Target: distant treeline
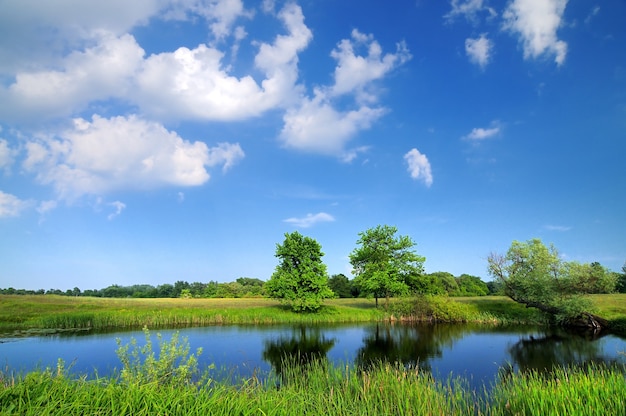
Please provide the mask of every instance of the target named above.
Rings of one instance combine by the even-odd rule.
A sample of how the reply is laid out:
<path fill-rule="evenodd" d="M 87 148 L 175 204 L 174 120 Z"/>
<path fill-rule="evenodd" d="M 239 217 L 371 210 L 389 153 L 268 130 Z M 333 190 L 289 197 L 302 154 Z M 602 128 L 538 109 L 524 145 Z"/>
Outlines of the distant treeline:
<path fill-rule="evenodd" d="M 256 278 L 240 277 L 233 282 L 223 283 L 212 281 L 205 283 L 197 282 L 177 281 L 173 284 L 164 284 L 156 286 L 145 284 L 126 286 L 112 285 L 102 289 L 92 289 L 82 290 L 77 287 L 63 291 L 59 289 L 39 290 L 16 289 L 12 288 L 0 289 L 0 294 L 17 295 L 39 295 L 50 294 L 66 296 L 76 296 L 118 298 L 228 298 L 265 297 L 264 281 Z M 474 296 L 497 295 L 502 293 L 501 288 L 496 281 L 486 282 L 475 276 L 464 274 L 457 277 L 447 272 L 437 272 L 413 277 L 409 284 L 412 293 L 457 296 Z M 343 274 L 334 274 L 329 279 L 329 285 L 337 298 L 356 298 L 361 296 L 358 285 Z M 609 293 L 617 291 L 626 294 L 626 269 L 623 275 L 618 275 L 617 284 L 612 287 L 598 285 L 590 288 L 590 293 Z"/>

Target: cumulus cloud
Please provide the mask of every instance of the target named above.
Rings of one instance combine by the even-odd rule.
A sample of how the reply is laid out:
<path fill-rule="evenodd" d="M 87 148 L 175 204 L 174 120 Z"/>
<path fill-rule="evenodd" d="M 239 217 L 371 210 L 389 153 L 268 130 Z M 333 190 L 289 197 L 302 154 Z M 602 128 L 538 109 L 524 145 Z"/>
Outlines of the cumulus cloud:
<path fill-rule="evenodd" d="M 525 59 L 535 59 L 545 55 L 554 56 L 555 61 L 559 66 L 564 63 L 567 52 L 567 43 L 557 38 L 557 30 L 562 26 L 562 19 L 568 0 L 513 0 L 508 6 L 503 15 L 503 28 L 515 34 L 519 35 L 523 48 Z"/>
<path fill-rule="evenodd" d="M 115 36 L 109 33 L 100 33 L 97 44 L 84 50 L 71 53 L 59 63 L 60 69 L 16 73 L 15 82 L 5 89 L 0 86 L 0 118 L 22 119 L 26 116 L 30 119 L 70 115 L 78 109 L 84 108 L 91 101 L 126 96 L 136 71 L 142 63 L 144 52 L 131 35 Z"/>
<path fill-rule="evenodd" d="M 19 216 L 21 212 L 31 206 L 31 202 L 22 200 L 14 195 L 0 191 L 0 218 L 12 217 Z"/>
<path fill-rule="evenodd" d="M 323 222 L 330 222 L 335 221 L 335 218 L 331 215 L 324 212 L 319 213 L 315 214 L 308 213 L 305 217 L 301 218 L 289 218 L 284 220 L 284 222 L 289 223 L 297 227 L 302 228 L 308 228 L 318 223 Z"/>
<path fill-rule="evenodd" d="M 334 74 L 334 82 L 333 86 L 316 88 L 312 98 L 304 96 L 299 104 L 288 109 L 283 118 L 284 124 L 280 137 L 286 147 L 322 154 L 336 156 L 345 161 L 350 161 L 366 148 L 362 146 L 356 149 L 347 147 L 348 142 L 358 133 L 369 128 L 372 124 L 386 113 L 386 108 L 373 105 L 377 100 L 376 94 L 367 90 L 373 82 L 384 77 L 391 71 L 412 58 L 404 43 L 398 43 L 395 53 L 383 54 L 380 44 L 371 36 L 353 29 L 350 39 L 341 40 L 336 48 L 330 53 L 337 62 Z M 356 104 L 351 110 L 339 110 L 335 103 L 336 98 L 351 94 L 355 97 Z M 366 55 L 358 55 L 357 51 L 365 49 Z"/>
<path fill-rule="evenodd" d="M 333 155 L 345 159 L 347 154 L 355 155 L 352 151 L 345 149 L 346 144 L 359 131 L 369 128 L 373 122 L 382 116 L 386 111 L 381 108 L 371 108 L 365 105 L 355 110 L 341 112 L 334 108 L 328 98 L 319 91 L 313 99 L 304 99 L 300 106 L 287 111 L 284 117 L 284 126 L 280 136 L 286 147 L 327 155 Z"/>
<path fill-rule="evenodd" d="M 381 78 L 395 68 L 411 59 L 411 55 L 408 50 L 405 43 L 401 42 L 397 44 L 395 53 L 382 54 L 382 49 L 380 45 L 371 34 L 366 35 L 353 28 L 351 40 L 343 39 L 331 53 L 332 57 L 336 59 L 337 63 L 334 74 L 335 83 L 331 89 L 332 95 L 340 95 L 352 92 L 364 93 L 363 89 L 373 81 Z M 354 50 L 361 46 L 367 50 L 367 55 L 357 55 Z"/>
<path fill-rule="evenodd" d="M 413 148 L 403 156 L 408 165 L 408 171 L 412 179 L 422 181 L 429 188 L 433 182 L 433 177 L 430 163 L 427 157 L 417 149 Z"/>
<path fill-rule="evenodd" d="M 144 57 L 145 53 L 131 34 L 118 35 L 101 29 L 94 33 L 88 46 L 71 52 L 53 65 L 54 69 L 41 69 L 16 72 L 13 84 L 0 88 L 0 119 L 22 119 L 26 117 L 30 120 L 72 115 L 96 100 L 119 99 L 138 105 L 142 112 L 154 118 L 170 120 L 237 120 L 258 116 L 268 110 L 288 105 L 297 99 L 301 90 L 296 84 L 298 76 L 298 53 L 307 46 L 312 37 L 311 31 L 306 27 L 300 7 L 289 3 L 278 15 L 287 30 L 287 34 L 277 36 L 273 43 L 261 43 L 255 61 L 255 66 L 265 74 L 265 78 L 258 84 L 251 75 L 236 77 L 229 73 L 230 67 L 223 65 L 224 51 L 202 43 L 194 48 L 182 47 L 172 52 L 164 52 Z M 212 7 L 233 7 L 233 17 L 242 13 L 229 0 L 211 3 Z M 236 42 L 247 35 L 242 27 L 235 30 Z M 214 10 L 205 13 L 218 13 Z"/>
<path fill-rule="evenodd" d="M 230 74 L 227 67 L 222 64 L 224 53 L 218 49 L 202 44 L 192 49 L 182 47 L 173 52 L 160 53 L 147 58 L 137 76 L 137 88 L 129 99 L 135 100 L 146 113 L 162 119 L 194 119 L 232 121 L 258 116 L 271 109 L 287 105 L 297 98 L 299 89 L 296 89 L 298 53 L 306 47 L 312 37 L 311 31 L 305 26 L 301 8 L 293 4 L 289 4 L 278 14 L 289 34 L 277 36 L 273 43 L 261 43 L 254 63 L 267 77 L 258 84 L 250 74 L 239 78 Z"/>
<path fill-rule="evenodd" d="M 215 38 L 219 40 L 231 34 L 232 29 L 236 20 L 242 16 L 250 16 L 252 13 L 245 10 L 242 0 L 211 0 L 207 2 L 199 2 L 194 9 L 209 22 L 209 26 Z"/>
<path fill-rule="evenodd" d="M 495 17 L 497 14 L 495 10 L 487 5 L 487 1 L 481 0 L 451 0 L 451 10 L 443 18 L 450 22 L 454 20 L 458 17 L 462 17 L 471 22 L 476 23 L 480 14 L 485 12 L 490 17 Z"/>
<path fill-rule="evenodd" d="M 486 34 L 481 34 L 477 39 L 470 38 L 466 39 L 465 44 L 465 51 L 471 62 L 476 64 L 484 69 L 490 61 L 491 57 L 491 52 L 493 48 L 493 42 L 486 37 Z"/>
<path fill-rule="evenodd" d="M 0 73 L 12 75 L 16 72 L 28 72 L 50 65 L 57 66 L 67 50 L 81 49 L 96 43 L 100 32 L 110 33 L 117 37 L 129 32 L 132 28 L 145 23 L 169 3 L 164 0 L 150 0 L 129 2 L 125 0 L 110 0 L 103 2 L 88 2 L 72 0 L 60 0 L 41 2 L 37 0 L 21 0 L 12 2 L 3 2 L 0 17 Z M 110 66 L 108 70 L 116 70 Z"/>
<path fill-rule="evenodd" d="M 209 149 L 205 143 L 197 141 L 192 143 L 183 139 L 174 132 L 169 131 L 159 124 L 141 119 L 135 116 L 104 118 L 94 115 L 91 122 L 81 118 L 75 119 L 73 127 L 53 137 L 42 136 L 26 143 L 27 156 L 23 164 L 28 171 L 34 172 L 39 182 L 53 185 L 60 197 L 70 199 L 87 194 L 95 195 L 121 189 L 149 189 L 165 185 L 194 186 L 204 184 L 210 177 L 205 167 L 223 163 L 230 166 L 244 155 L 238 145 L 220 145 L 215 149 Z"/>
<path fill-rule="evenodd" d="M 470 133 L 462 137 L 464 140 L 475 141 L 480 141 L 494 137 L 500 133 L 501 129 L 498 122 L 492 122 L 492 127 L 486 128 L 473 128 Z"/>

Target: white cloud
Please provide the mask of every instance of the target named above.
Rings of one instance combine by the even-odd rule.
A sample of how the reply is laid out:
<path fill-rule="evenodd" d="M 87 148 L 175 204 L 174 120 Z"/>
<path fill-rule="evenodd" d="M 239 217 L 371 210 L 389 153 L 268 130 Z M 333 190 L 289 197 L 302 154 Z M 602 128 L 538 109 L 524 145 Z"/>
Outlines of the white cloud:
<path fill-rule="evenodd" d="M 113 202 L 106 204 L 114 208 L 114 212 L 108 215 L 106 219 L 111 220 L 120 215 L 122 211 L 126 208 L 126 204 L 122 202 L 118 201 Z"/>
<path fill-rule="evenodd" d="M 58 203 L 58 201 L 54 200 L 48 200 L 44 201 L 41 201 L 36 209 L 39 214 L 43 215 L 53 210 L 57 207 Z"/>
<path fill-rule="evenodd" d="M 31 206 L 31 202 L 22 200 L 15 196 L 11 194 L 0 191 L 0 218 L 11 217 L 19 216 L 22 211 Z"/>
<path fill-rule="evenodd" d="M 396 53 L 388 53 L 383 56 L 381 45 L 370 35 L 365 35 L 355 29 L 351 33 L 352 40 L 343 39 L 331 53 L 331 56 L 337 60 L 337 64 L 334 75 L 335 83 L 331 90 L 332 95 L 340 95 L 356 91 L 362 94 L 365 87 L 373 81 L 381 78 L 395 68 L 411 59 L 411 56 L 404 42 L 398 43 L 396 49 Z M 360 46 L 364 46 L 367 50 L 367 56 L 355 55 L 355 49 Z"/>
<path fill-rule="evenodd" d="M 358 133 L 369 128 L 372 124 L 386 113 L 387 109 L 370 105 L 378 100 L 377 96 L 367 88 L 375 81 L 382 78 L 395 68 L 409 60 L 411 56 L 404 43 L 399 43 L 395 53 L 383 54 L 381 47 L 372 35 L 366 35 L 355 29 L 351 34 L 351 40 L 347 39 L 342 40 L 331 54 L 337 61 L 334 77 L 334 84 L 329 87 L 316 88 L 312 98 L 302 97 L 300 103 L 288 109 L 283 118 L 284 124 L 280 137 L 286 147 L 327 155 L 336 156 L 347 163 L 367 148 L 362 146 L 355 149 L 347 148 L 348 142 Z M 356 108 L 345 110 L 339 109 L 335 102 L 337 97 L 353 94 L 356 100 Z M 366 55 L 357 55 L 355 51 L 361 47 L 365 47 Z"/>
<path fill-rule="evenodd" d="M 500 133 L 501 129 L 497 122 L 492 122 L 492 127 L 488 128 L 473 128 L 471 132 L 465 136 L 462 137 L 463 139 L 471 141 L 481 141 L 490 138 L 494 137 Z"/>
<path fill-rule="evenodd" d="M 233 120 L 259 115 L 271 106 L 263 104 L 263 92 L 251 76 L 246 76 L 241 79 L 231 76 L 221 68 L 222 52 L 204 45 L 200 45 L 194 49 L 183 47 L 171 53 L 165 53 L 149 56 L 137 78 L 138 89 L 134 96 L 142 110 L 154 117 L 173 119 Z"/>
<path fill-rule="evenodd" d="M 52 65 L 40 65 L 37 70 L 18 71 L 14 75 L 16 81 L 7 87 L 0 87 L 0 119 L 13 120 L 26 118 L 33 120 L 72 115 L 97 100 L 118 99 L 138 105 L 141 112 L 150 116 L 170 120 L 198 119 L 203 120 L 238 120 L 260 115 L 270 109 L 288 106 L 297 100 L 301 88 L 296 85 L 298 74 L 298 53 L 306 47 L 312 38 L 311 31 L 306 27 L 301 9 L 290 2 L 278 15 L 289 33 L 277 36 L 272 44 L 261 43 L 254 64 L 267 76 L 258 84 L 250 74 L 239 78 L 229 74 L 230 68 L 222 63 L 224 51 L 202 44 L 194 48 L 182 47 L 174 51 L 155 54 L 144 59 L 144 51 L 130 34 L 119 35 L 101 29 L 89 35 L 91 40 Z M 242 14 L 234 3 L 241 4 L 237 1 L 223 0 L 218 3 L 213 1 L 205 7 L 215 7 L 206 13 L 222 13 L 220 7 L 224 7 L 224 13 L 232 7 L 232 17 Z M 241 26 L 235 29 L 235 46 L 247 35 Z"/>
<path fill-rule="evenodd" d="M 508 6 L 503 15 L 503 28 L 519 35 L 523 46 L 525 60 L 531 58 L 536 59 L 543 55 L 552 55 L 559 66 L 564 63 L 567 52 L 567 43 L 557 38 L 557 31 L 562 24 L 562 19 L 568 0 L 513 0 Z"/>
<path fill-rule="evenodd" d="M 430 162 L 424 154 L 420 153 L 418 149 L 413 148 L 403 156 L 408 165 L 408 170 L 410 174 L 411 178 L 422 181 L 428 188 L 433 184 L 433 179 Z"/>
<path fill-rule="evenodd" d="M 592 20 L 594 18 L 599 14 L 601 9 L 600 6 L 595 5 L 593 8 L 586 18 L 584 19 L 585 24 L 589 24 Z"/>
<path fill-rule="evenodd" d="M 60 198 L 72 199 L 87 194 L 95 195 L 121 189 L 149 189 L 167 185 L 186 186 L 201 185 L 210 179 L 206 167 L 222 163 L 229 166 L 244 155 L 238 145 L 220 145 L 212 150 L 203 142 L 189 142 L 157 123 L 143 120 L 135 116 L 104 118 L 94 115 L 91 122 L 83 119 L 75 119 L 73 127 L 53 137 L 42 136 L 26 143 L 27 156 L 23 166 L 28 170 L 34 172 L 39 182 L 53 185 Z"/>
<path fill-rule="evenodd" d="M 481 34 L 479 37 L 474 39 L 470 38 L 466 39 L 465 44 L 465 51 L 471 62 L 475 63 L 484 69 L 490 61 L 491 56 L 491 52 L 493 48 L 493 42 L 488 39 L 485 34 Z"/>
<path fill-rule="evenodd" d="M 101 32 L 97 44 L 80 52 L 72 52 L 59 63 L 59 69 L 30 72 L 18 72 L 15 77 L 15 82 L 7 88 L 0 87 L 0 117 L 7 119 L 36 119 L 70 115 L 78 109 L 84 108 L 89 102 L 116 97 L 124 97 L 128 92 L 134 76 L 143 59 L 144 52 L 131 35 L 114 36 L 110 33 Z"/>
<path fill-rule="evenodd" d="M 302 218 L 288 218 L 283 221 L 293 225 L 300 228 L 308 228 L 318 223 L 323 222 L 330 222 L 335 221 L 334 217 L 329 214 L 322 212 L 315 214 L 308 214 Z"/>
<path fill-rule="evenodd" d="M 152 116 L 164 119 L 195 119 L 232 121 L 258 116 L 268 110 L 289 105 L 297 98 L 299 89 L 295 86 L 298 76 L 297 71 L 298 53 L 306 47 L 313 36 L 305 24 L 301 9 L 293 4 L 289 4 L 278 14 L 288 31 L 288 35 L 280 35 L 276 37 L 273 44 L 261 43 L 254 64 L 265 73 L 266 77 L 259 85 L 252 76 L 244 76 L 240 78 L 230 75 L 227 69 L 222 64 L 224 53 L 217 49 L 202 44 L 193 49 L 182 47 L 173 52 L 162 53 L 148 57 L 137 76 L 138 89 L 127 98 L 138 103 L 143 110 Z"/>
<path fill-rule="evenodd" d="M 217 146 L 208 149 L 208 156 L 206 162 L 207 166 L 211 167 L 223 164 L 222 171 L 225 172 L 237 163 L 240 159 L 244 158 L 245 154 L 238 143 L 218 143 Z"/>
<path fill-rule="evenodd" d="M 210 22 L 209 26 L 213 34 L 218 40 L 224 38 L 230 34 L 235 21 L 242 16 L 250 16 L 250 12 L 245 11 L 242 0 L 211 0 L 200 3 L 201 6 L 197 8 L 199 14 L 203 16 L 206 20 Z"/>
<path fill-rule="evenodd" d="M 38 0 L 2 1 L 2 13 L 0 13 L 0 73 L 12 74 L 23 71 L 30 72 L 43 66 L 58 66 L 59 58 L 69 50 L 85 47 L 94 43 L 94 37 L 98 37 L 97 32 L 107 32 L 118 36 L 128 32 L 134 27 L 145 23 L 168 3 L 164 0 L 149 0 L 129 2 L 125 0 L 111 0 L 100 2 L 73 0 L 59 0 L 42 2 Z"/>
<path fill-rule="evenodd" d="M 481 12 L 486 12 L 489 17 L 495 17 L 497 14 L 495 10 L 487 5 L 487 1 L 481 0 L 451 0 L 451 10 L 443 17 L 448 21 L 452 21 L 461 16 L 471 22 L 477 22 L 478 16 Z"/>
<path fill-rule="evenodd" d="M 15 151 L 10 148 L 7 141 L 3 139 L 0 139 L 0 170 L 8 171 L 14 160 Z"/>
<path fill-rule="evenodd" d="M 345 150 L 346 144 L 357 132 L 369 128 L 371 124 L 385 113 L 385 109 L 363 106 L 356 110 L 341 112 L 335 109 L 327 98 L 322 92 L 318 92 L 312 100 L 304 99 L 300 107 L 294 108 L 286 112 L 284 116 L 284 126 L 280 136 L 286 147 L 322 154 L 337 156 L 345 160 L 347 153 L 354 154 L 351 150 Z"/>

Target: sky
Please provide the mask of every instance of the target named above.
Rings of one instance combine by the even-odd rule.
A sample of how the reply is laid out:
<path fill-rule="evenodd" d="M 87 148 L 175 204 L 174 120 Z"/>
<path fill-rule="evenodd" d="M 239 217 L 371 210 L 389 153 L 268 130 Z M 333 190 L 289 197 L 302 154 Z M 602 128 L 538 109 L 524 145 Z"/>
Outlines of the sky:
<path fill-rule="evenodd" d="M 349 253 L 356 248 L 359 233 L 378 225 L 392 225 L 415 242 L 415 251 L 426 258 L 425 271 L 476 275 L 488 281 L 487 258 L 491 252 L 505 253 L 512 242 L 536 238 L 555 245 L 564 261 L 596 262 L 619 272 L 626 259 L 626 3 L 621 0 L 570 1 L 566 0 L 293 0 L 107 0 L 0 0 L 0 286 L 30 289 L 97 289 L 109 286 L 185 282 L 231 282 L 242 276 L 268 280 L 279 262 L 274 253 L 286 233 L 297 231 L 320 242 L 329 274 L 350 274 Z"/>

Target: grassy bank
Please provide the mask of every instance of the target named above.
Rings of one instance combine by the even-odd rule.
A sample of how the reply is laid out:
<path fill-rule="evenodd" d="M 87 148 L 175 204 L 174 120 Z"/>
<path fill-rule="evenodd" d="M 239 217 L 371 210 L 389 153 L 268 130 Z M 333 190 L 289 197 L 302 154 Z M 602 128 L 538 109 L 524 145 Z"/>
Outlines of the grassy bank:
<path fill-rule="evenodd" d="M 0 295 L 0 330 L 59 329 L 73 329 L 90 328 L 95 329 L 152 327 L 199 326 L 221 324 L 254 324 L 364 322 L 384 319 L 384 313 L 374 307 L 374 300 L 360 299 L 332 300 L 318 313 L 294 313 L 274 300 L 258 298 L 226 299 L 131 299 L 70 297 L 50 295 L 34 296 Z"/>
<path fill-rule="evenodd" d="M 279 379 L 272 379 L 262 383 L 254 379 L 243 380 L 237 385 L 206 381 L 202 384 L 173 385 L 152 383 L 127 383 L 120 379 L 102 379 L 93 381 L 71 379 L 56 370 L 32 373 L 20 380 L 4 379 L 0 388 L 0 413 L 26 415 L 82 415 L 87 414 L 110 415 L 324 415 L 609 415 L 626 414 L 626 386 L 623 370 L 595 367 L 584 370 L 560 369 L 547 379 L 535 373 L 510 375 L 499 381 L 486 393 L 470 391 L 462 378 L 443 383 L 434 381 L 429 374 L 416 370 L 406 370 L 382 364 L 366 372 L 317 364 L 303 372 L 301 368 L 291 368 Z"/>
<path fill-rule="evenodd" d="M 55 329 L 94 329 L 191 326 L 200 326 L 220 324 L 268 324 L 366 322 L 389 320 L 408 320 L 485 323 L 490 324 L 542 324 L 546 322 L 542 314 L 534 309 L 521 306 L 504 297 L 480 297 L 464 298 L 424 297 L 417 301 L 413 299 L 393 299 L 388 309 L 382 307 L 376 310 L 374 299 L 329 299 L 319 313 L 294 313 L 274 300 L 258 298 L 228 299 L 131 299 L 72 297 L 49 295 L 30 296 L 0 295 L 0 331 Z M 619 332 L 626 333 L 626 294 L 592 296 L 598 315 L 606 317 Z"/>

